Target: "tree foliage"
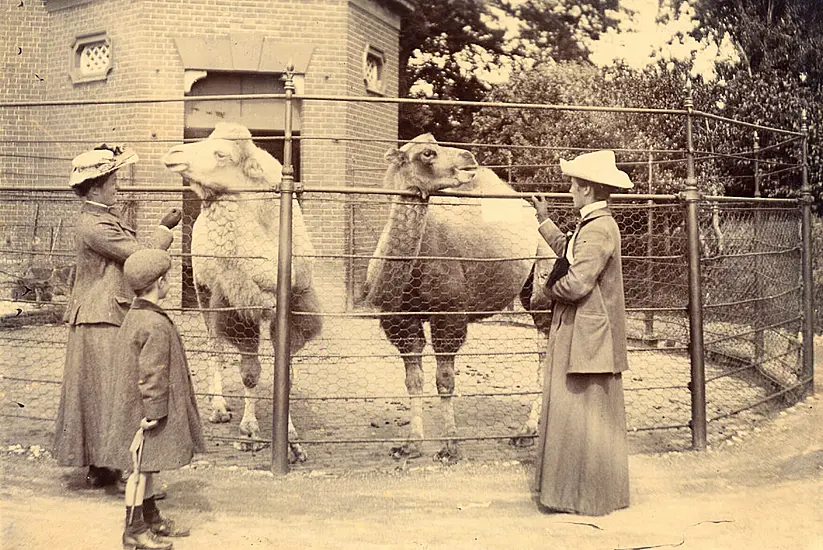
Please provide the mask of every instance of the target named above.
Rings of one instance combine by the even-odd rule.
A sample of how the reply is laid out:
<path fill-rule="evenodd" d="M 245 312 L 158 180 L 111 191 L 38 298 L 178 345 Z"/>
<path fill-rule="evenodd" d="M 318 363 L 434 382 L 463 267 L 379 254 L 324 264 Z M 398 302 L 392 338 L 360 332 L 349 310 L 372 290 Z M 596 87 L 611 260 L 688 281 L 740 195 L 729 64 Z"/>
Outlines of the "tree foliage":
<path fill-rule="evenodd" d="M 549 60 L 560 61 L 585 60 L 590 52 L 586 43 L 595 39 L 609 26 L 614 24 L 615 20 L 609 16 L 609 11 L 619 8 L 619 0 L 495 0 L 496 5 L 505 13 L 520 21 L 521 27 L 519 36 L 513 40 L 512 47 L 516 53 L 543 61 Z"/>
<path fill-rule="evenodd" d="M 559 159 L 571 157 L 583 150 L 603 148 L 639 150 L 633 153 L 624 152 L 619 155 L 634 182 L 648 180 L 648 150 L 679 151 L 684 150 L 684 117 L 668 114 L 624 113 L 554 109 L 549 110 L 495 109 L 484 111 L 475 117 L 473 129 L 477 140 L 525 146 L 513 149 L 511 156 L 496 149 L 487 154 L 484 163 L 495 165 L 515 164 L 511 178 L 527 189 L 548 188 L 560 181 Z M 659 71 L 653 68 L 640 72 L 617 68 L 599 68 L 584 62 L 544 63 L 515 75 L 507 86 L 496 88 L 488 99 L 496 101 L 564 105 L 668 109 L 683 109 L 686 66 L 679 71 Z M 654 158 L 655 192 L 676 192 L 686 171 L 683 163 L 673 162 L 683 158 L 683 154 L 656 152 Z M 693 85 L 697 108 L 706 108 L 713 97 L 708 86 L 698 82 Z M 708 132 L 694 132 L 698 148 L 709 148 L 712 137 Z M 715 174 L 701 180 L 701 186 L 712 192 L 718 192 Z"/>
<path fill-rule="evenodd" d="M 721 71 L 726 84 L 718 95 L 723 115 L 768 126 L 800 130 L 800 112 L 806 110 L 809 134 L 809 177 L 819 201 L 823 175 L 823 146 L 820 141 L 823 130 L 823 12 L 823 4 L 818 0 L 702 0 L 698 5 L 698 12 L 705 26 L 729 31 L 739 48 L 741 63 L 735 67 Z M 776 164 L 767 166 L 766 171 L 775 174 L 764 179 L 764 195 L 796 195 L 800 185 L 800 174 L 797 167 Z M 778 155 L 785 159 L 790 152 L 799 160 L 797 143 L 790 146 L 763 155 L 768 162 Z M 759 132 L 761 146 L 769 146 L 785 140 L 787 136 L 768 132 Z M 750 145 L 753 137 L 749 130 L 745 139 L 741 140 L 734 135 L 723 136 L 725 141 L 739 148 L 744 142 Z M 750 185 L 734 191 L 749 195 L 754 191 Z"/>
<path fill-rule="evenodd" d="M 490 19 L 482 0 L 410 0 L 416 10 L 402 22 L 400 41 L 400 75 L 399 92 L 401 97 L 413 96 L 466 101 L 481 101 L 490 87 L 477 76 L 479 71 L 493 69 L 502 54 L 504 30 L 492 28 L 489 23 Z M 406 139 L 430 131 L 442 140 L 454 140 L 467 137 L 465 131 L 476 109 L 403 104 L 400 109 L 400 137 Z M 424 83 L 424 92 L 414 89 Z"/>

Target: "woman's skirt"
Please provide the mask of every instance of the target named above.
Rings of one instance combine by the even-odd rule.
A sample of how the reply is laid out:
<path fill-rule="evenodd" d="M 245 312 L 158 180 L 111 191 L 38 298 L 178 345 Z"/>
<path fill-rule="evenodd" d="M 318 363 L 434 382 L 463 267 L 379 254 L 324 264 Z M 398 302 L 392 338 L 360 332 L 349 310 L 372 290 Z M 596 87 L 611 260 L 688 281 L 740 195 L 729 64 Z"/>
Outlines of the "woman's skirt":
<path fill-rule="evenodd" d="M 536 484 L 540 504 L 550 511 L 563 512 L 594 516 L 604 515 L 629 505 L 628 457 L 626 423 L 622 378 L 622 374 L 566 374 L 565 369 L 555 368 L 546 373 L 537 459 Z"/>
<path fill-rule="evenodd" d="M 70 326 L 66 354 L 60 402 L 57 417 L 54 447 L 54 454 L 60 466 L 80 466 L 93 465 L 101 467 L 106 466 L 103 462 L 103 418 L 110 408 L 107 399 L 111 383 L 110 379 L 114 372 L 111 362 L 119 326 L 99 323 Z"/>

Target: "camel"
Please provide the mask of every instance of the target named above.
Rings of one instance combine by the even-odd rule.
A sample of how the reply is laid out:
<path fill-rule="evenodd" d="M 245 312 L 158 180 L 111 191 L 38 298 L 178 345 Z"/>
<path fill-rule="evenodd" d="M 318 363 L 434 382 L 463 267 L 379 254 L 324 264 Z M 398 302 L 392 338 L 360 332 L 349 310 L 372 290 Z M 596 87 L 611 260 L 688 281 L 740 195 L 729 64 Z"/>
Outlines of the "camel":
<path fill-rule="evenodd" d="M 431 134 L 423 134 L 400 148 L 388 151 L 384 157 L 389 163 L 384 186 L 399 190 L 415 190 L 417 197 L 395 196 L 391 204 L 389 217 L 368 267 L 364 290 L 367 304 L 384 312 L 398 314 L 381 317 L 380 324 L 385 336 L 401 353 L 405 366 L 407 390 L 411 398 L 411 418 L 407 442 L 391 451 L 396 458 L 420 456 L 423 435 L 421 395 L 423 390 L 422 352 L 426 344 L 423 323 L 429 321 L 432 345 L 436 356 L 436 382 L 447 441 L 435 457 L 443 462 L 454 462 L 460 457 L 452 398 L 455 386 L 454 371 L 455 356 L 466 340 L 468 323 L 505 309 L 518 295 L 529 310 L 536 257 L 554 258 L 554 254 L 538 233 L 534 209 L 524 201 L 501 198 L 479 198 L 429 197 L 430 193 L 448 188 L 485 194 L 509 194 L 513 190 L 490 170 L 479 166 L 472 153 L 456 148 L 440 146 Z M 521 435 L 536 434 L 539 409 L 537 398 Z M 547 329 L 546 314 L 532 314 L 539 328 Z"/>
<path fill-rule="evenodd" d="M 261 369 L 258 354 L 262 321 L 272 319 L 276 302 L 278 262 L 279 204 L 259 194 L 238 192 L 232 189 L 255 187 L 272 190 L 281 184 L 282 166 L 275 158 L 255 145 L 247 128 L 235 123 L 219 123 L 207 139 L 173 147 L 162 159 L 167 169 L 180 174 L 202 200 L 202 209 L 193 226 L 191 248 L 196 296 L 214 353 L 208 354 L 212 377 L 210 422 L 228 422 L 232 417 L 223 394 L 221 367 L 224 344 L 228 343 L 240 353 L 240 368 L 244 391 L 244 412 L 239 432 L 251 440 L 237 446 L 243 450 L 260 450 L 260 430 L 255 411 L 255 389 L 259 381 Z M 293 250 L 290 353 L 294 354 L 320 333 L 321 327 L 320 311 L 320 304 L 312 284 L 313 249 L 299 204 L 295 199 L 293 209 Z M 299 445 L 291 443 L 290 461 L 306 461 L 306 455 Z M 297 439 L 296 430 L 289 416 L 289 440 Z M 275 323 L 269 323 L 273 334 Z"/>

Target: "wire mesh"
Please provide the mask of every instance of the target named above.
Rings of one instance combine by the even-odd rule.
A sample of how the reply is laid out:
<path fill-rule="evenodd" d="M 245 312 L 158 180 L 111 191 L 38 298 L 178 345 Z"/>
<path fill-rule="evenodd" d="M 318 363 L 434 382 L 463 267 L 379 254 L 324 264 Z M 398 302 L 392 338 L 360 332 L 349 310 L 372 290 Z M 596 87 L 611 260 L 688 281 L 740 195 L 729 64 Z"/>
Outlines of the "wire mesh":
<path fill-rule="evenodd" d="M 543 386 L 540 357 L 545 341 L 518 296 L 538 251 L 534 215 L 521 196 L 484 199 L 436 195 L 427 200 L 376 188 L 339 191 L 327 188 L 301 192 L 294 224 L 292 346 L 290 409 L 296 431 L 290 438 L 309 447 L 309 468 L 348 467 L 386 459 L 391 449 L 407 442 L 410 434 L 420 437 L 425 455 L 456 439 L 468 458 L 529 458 L 531 448 L 507 444 L 525 435 Z M 184 214 L 173 244 L 172 292 L 163 303 L 181 333 L 187 352 L 212 459 L 262 467 L 270 458 L 260 450 L 271 440 L 273 377 L 273 315 L 278 247 L 279 195 L 271 190 L 245 190 L 228 201 L 203 201 L 190 192 L 132 188 L 119 196 L 123 218 L 145 236 L 169 206 L 181 206 Z M 797 202 L 702 200 L 699 221 L 704 306 L 709 442 L 720 441 L 767 412 L 798 399 L 809 376 L 801 358 L 802 289 L 800 211 Z M 3 192 L 0 258 L 0 393 L 3 397 L 4 442 L 49 444 L 59 399 L 67 330 L 61 320 L 72 279 L 74 257 L 73 228 L 82 201 L 68 193 L 56 191 Z M 630 369 L 624 376 L 630 443 L 634 451 L 658 451 L 688 448 L 691 413 L 686 222 L 684 205 L 675 195 L 616 198 L 612 208 L 621 231 Z M 564 232 L 573 228 L 578 215 L 568 198 L 551 199 L 552 218 Z M 454 371 L 443 360 L 454 356 Z"/>
<path fill-rule="evenodd" d="M 423 325 L 422 373 L 423 451 L 434 451 L 448 438 L 437 380 L 437 356 L 457 351 L 454 367 L 453 404 L 457 435 L 469 457 L 522 458 L 531 452 L 507 444 L 520 433 L 543 386 L 538 357 L 545 340 L 518 299 L 519 284 L 502 283 L 514 264 L 532 261 L 534 254 L 504 252 L 521 246 L 525 235 L 503 231 L 495 236 L 502 248 L 480 253 L 491 235 L 482 229 L 482 210 L 470 201 L 448 197 L 430 198 L 429 210 L 459 217 L 463 209 L 473 226 L 438 249 L 424 248 L 414 257 L 377 247 L 394 203 L 408 208 L 408 197 L 308 191 L 300 198 L 310 249 L 294 251 L 294 271 L 299 272 L 303 263 L 311 264 L 311 282 L 318 299 L 323 331 L 294 354 L 292 364 L 291 413 L 300 442 L 309 443 L 310 468 L 334 465 L 343 445 L 351 460 L 384 460 L 390 447 L 403 443 L 409 435 L 411 407 L 403 361 L 412 351 L 394 345 L 397 329 L 410 330 L 437 312 L 444 321 L 435 330 L 448 332 L 435 351 L 429 323 Z M 145 235 L 167 207 L 182 204 L 184 213 L 173 248 L 172 292 L 163 303 L 182 334 L 213 459 L 260 465 L 267 461 L 267 453 L 244 453 L 236 448 L 261 450 L 238 429 L 246 401 L 252 402 L 260 430 L 253 436 L 261 443 L 270 440 L 273 353 L 270 329 L 273 302 L 211 305 L 211 309 L 235 315 L 245 311 L 249 317 L 233 317 L 242 336 L 220 342 L 209 332 L 199 307 L 193 272 L 198 260 L 225 261 L 231 270 L 270 271 L 272 257 L 263 239 L 251 233 L 264 229 L 250 226 L 233 234 L 252 246 L 220 246 L 226 232 L 208 233 L 210 250 L 199 249 L 191 234 L 200 204 L 190 193 L 126 192 L 119 197 L 124 216 Z M 690 419 L 687 298 L 683 207 L 675 202 L 617 201 L 613 208 L 621 232 L 630 350 L 630 370 L 625 377 L 627 412 L 633 449 L 645 451 L 687 448 Z M 8 442 L 33 439 L 47 445 L 59 400 L 67 328 L 59 322 L 66 298 L 73 255 L 72 233 L 81 200 L 64 193 L 7 194 L 2 204 L 10 224 L 4 227 L 2 257 L 4 268 L 3 304 L 24 309 L 19 316 L 5 314 L 0 338 Z M 437 279 L 417 266 L 410 269 L 414 283 L 427 283 L 440 298 L 455 299 L 455 282 L 473 270 L 483 304 L 446 302 L 445 310 L 423 301 L 407 316 L 367 303 L 367 274 L 372 258 L 394 258 L 396 264 L 443 260 Z M 763 272 L 762 293 L 773 296 L 788 290 L 797 302 L 797 217 L 792 209 L 762 210 L 762 216 L 773 216 L 761 239 L 770 260 L 778 251 L 787 257 Z M 758 373 L 797 359 L 781 356 L 791 330 L 796 330 L 796 306 L 778 297 L 764 303 L 771 315 L 759 317 L 767 326 L 785 320 L 785 326 L 763 328 L 768 352 Z M 31 265 L 49 274 L 37 301 L 26 303 L 13 296 Z M 245 193 L 235 207 L 276 211 L 280 199 L 272 192 Z M 569 200 L 552 200 L 552 213 L 562 231 L 573 228 L 577 218 Z M 754 319 L 754 306 L 744 305 L 722 314 L 722 320 L 740 330 L 741 320 Z M 738 395 L 734 372 L 710 382 L 717 391 Z M 725 226 L 740 218 L 752 220 L 755 210 L 738 208 L 725 212 Z M 525 216 L 534 216 L 522 198 L 500 199 Z M 233 416 L 214 414 L 214 398 L 223 395 Z M 738 296 L 708 284 L 707 295 Z M 731 265 L 706 258 L 723 281 L 721 270 Z M 464 343 L 458 326 L 469 318 Z M 777 275 L 781 272 L 794 274 L 791 285 Z M 723 401 L 727 413 L 742 401 Z M 742 241 L 727 229 L 726 243 Z M 726 254 L 748 252 L 728 244 Z M 247 396 L 244 380 L 254 387 Z"/>

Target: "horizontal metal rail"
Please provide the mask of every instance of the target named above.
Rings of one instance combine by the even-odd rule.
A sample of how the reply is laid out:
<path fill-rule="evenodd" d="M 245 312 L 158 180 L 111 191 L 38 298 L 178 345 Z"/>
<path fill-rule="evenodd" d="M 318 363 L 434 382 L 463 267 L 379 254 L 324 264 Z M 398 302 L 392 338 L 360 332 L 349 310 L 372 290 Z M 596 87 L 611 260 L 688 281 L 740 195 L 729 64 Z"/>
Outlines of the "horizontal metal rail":
<path fill-rule="evenodd" d="M 749 330 L 732 334 L 716 339 L 706 343 L 707 347 L 715 344 L 755 333 L 764 330 L 771 329 L 792 323 L 802 321 L 802 316 L 796 316 L 796 317 L 779 322 Z"/>
<path fill-rule="evenodd" d="M 645 114 L 685 115 L 688 111 L 676 109 L 636 108 L 558 104 L 534 104 L 530 103 L 419 99 L 366 96 L 351 96 L 304 94 L 273 94 L 243 94 L 159 97 L 149 98 L 104 98 L 93 100 L 59 100 L 6 102 L 0 103 L 0 109 L 9 108 L 85 106 L 136 104 L 176 103 L 181 102 L 229 101 L 284 100 L 288 97 L 296 101 L 320 101 L 354 103 L 370 103 L 428 105 L 516 109 L 562 111 L 603 112 Z"/>
<path fill-rule="evenodd" d="M 757 130 L 763 130 L 783 134 L 795 136 L 800 138 L 804 137 L 804 133 L 797 131 L 789 130 L 746 122 L 718 115 L 695 109 L 691 111 L 693 115 L 700 116 L 710 119 L 724 122 Z"/>
<path fill-rule="evenodd" d="M 787 388 L 785 388 L 755 402 L 729 412 L 718 415 L 707 420 L 711 422 L 739 414 L 739 413 L 753 408 L 806 385 L 814 379 L 810 376 Z"/>
<path fill-rule="evenodd" d="M 760 361 L 748 363 L 744 366 L 730 370 L 708 378 L 706 379 L 706 383 L 712 382 L 716 380 L 732 376 L 740 372 L 751 370 L 771 361 L 779 360 L 783 357 L 796 354 L 799 350 L 787 351 L 780 354 L 765 358 Z"/>
<path fill-rule="evenodd" d="M 720 308 L 743 305 L 762 302 L 779 298 L 798 291 L 802 290 L 802 284 L 785 291 L 771 295 L 730 302 L 715 303 L 713 304 L 705 303 L 703 308 Z"/>

